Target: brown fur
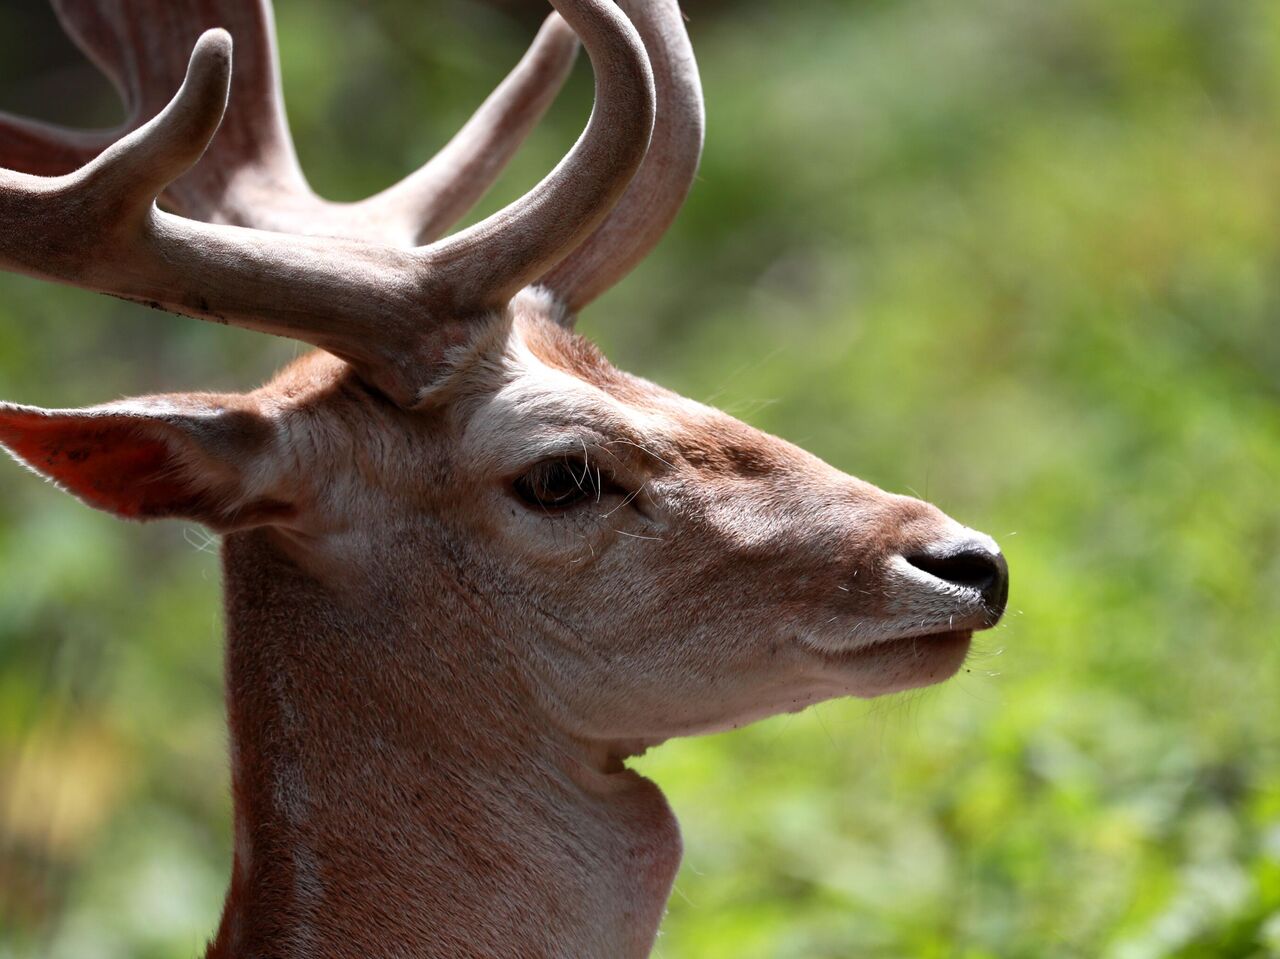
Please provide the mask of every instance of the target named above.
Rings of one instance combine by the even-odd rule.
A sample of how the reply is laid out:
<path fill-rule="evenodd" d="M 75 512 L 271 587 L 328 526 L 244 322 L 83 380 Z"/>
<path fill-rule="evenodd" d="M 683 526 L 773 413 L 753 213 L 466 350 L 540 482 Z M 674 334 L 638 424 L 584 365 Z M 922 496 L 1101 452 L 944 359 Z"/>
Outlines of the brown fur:
<path fill-rule="evenodd" d="M 459 349 L 434 401 L 415 412 L 394 405 L 329 354 L 309 354 L 246 397 L 170 396 L 79 412 L 0 408 L 0 437 L 13 452 L 94 504 L 131 518 L 182 514 L 224 530 L 228 702 L 237 849 L 225 912 L 209 957 L 548 956 L 637 957 L 648 954 L 680 856 L 679 830 L 659 790 L 621 764 L 625 756 L 671 737 L 733 726 L 836 695 L 873 695 L 936 681 L 960 667 L 971 630 L 992 624 L 992 611 L 903 566 L 901 556 L 972 535 L 924 502 L 887 494 L 741 422 L 614 369 L 593 346 L 562 328 L 548 299 L 531 291 Z M 521 504 L 510 481 L 546 457 L 568 456 L 612 478 L 607 493 L 559 515 Z M 139 465 L 102 495 L 84 490 L 97 460 Z"/>
<path fill-rule="evenodd" d="M 0 146 L 57 180 L 0 169 L 0 266 L 320 346 L 252 394 L 148 397 L 88 410 L 49 411 L 0 404 L 0 444 L 89 504 L 128 518 L 188 517 L 225 534 L 226 686 L 236 833 L 233 875 L 210 959 L 553 956 L 636 959 L 649 953 L 680 857 L 679 828 L 657 787 L 625 768 L 624 758 L 670 737 L 726 728 L 838 695 L 872 696 L 943 680 L 963 663 L 972 631 L 994 625 L 1004 607 L 1004 566 L 993 543 L 917 500 L 888 494 L 721 413 L 615 369 L 566 322 L 642 257 L 674 216 L 694 175 L 702 137 L 701 87 L 675 0 L 552 0 L 587 48 L 597 73 L 597 101 L 586 133 L 563 163 L 526 197 L 451 238 L 418 249 L 479 195 L 549 100 L 573 53 L 570 28 L 553 17 L 523 63 L 433 164 L 381 197 L 344 207 L 316 199 L 305 185 L 283 125 L 267 4 L 242 0 L 89 0 L 59 6 L 71 33 L 130 95 L 129 134 L 73 172 L 66 157 L 97 154 L 103 138 L 0 119 Z M 533 492 L 531 478 L 572 469 L 566 501 Z M 32 139 L 50 143 L 47 169 L 30 156 Z M 240 65 L 231 86 L 231 37 L 213 25 L 232 26 Z"/>

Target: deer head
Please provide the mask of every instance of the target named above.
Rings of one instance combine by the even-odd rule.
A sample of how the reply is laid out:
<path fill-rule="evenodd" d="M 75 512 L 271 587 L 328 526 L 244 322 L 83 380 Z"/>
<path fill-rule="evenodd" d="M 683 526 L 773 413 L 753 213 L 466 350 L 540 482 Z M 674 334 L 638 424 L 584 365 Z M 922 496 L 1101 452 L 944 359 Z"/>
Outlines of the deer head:
<path fill-rule="evenodd" d="M 71 33 L 120 86 L 133 112 L 124 132 L 85 135 L 6 117 L 0 125 L 0 161 L 25 171 L 0 170 L 0 266 L 180 313 L 300 340 L 319 348 L 249 394 L 151 396 L 78 411 L 0 405 L 0 444 L 88 504 L 130 519 L 185 517 L 225 534 L 233 648 L 230 667 L 251 673 L 254 643 L 293 648 L 291 703 L 322 700 L 330 662 L 298 667 L 333 621 L 351 635 L 378 624 L 347 665 L 377 686 L 389 674 L 448 676 L 450 693 L 409 683 L 378 702 L 402 727 L 422 718 L 424 736 L 466 739 L 465 724 L 526 744 L 539 735 L 475 717 L 443 729 L 434 717 L 452 701 L 461 715 L 483 698 L 519 701 L 521 722 L 554 730 L 607 775 L 622 757 L 669 737 L 723 728 L 839 695 L 872 696 L 944 680 L 963 664 L 973 631 L 994 626 L 1006 606 L 1007 570 L 995 543 L 917 499 L 885 493 L 727 415 L 618 370 L 572 329 L 576 313 L 635 265 L 668 226 L 690 186 L 703 139 L 700 88 L 676 0 L 560 0 L 526 58 L 439 156 L 399 185 L 360 204 L 332 204 L 313 195 L 298 169 L 284 121 L 266 0 L 115 4 L 62 0 L 58 10 Z M 577 34 L 596 74 L 596 103 L 583 136 L 553 172 L 513 205 L 446 239 L 436 238 L 480 196 L 553 96 L 574 54 Z M 231 722 L 238 747 L 283 720 L 250 716 L 252 695 L 230 681 Z M 180 80 L 179 47 L 198 36 L 180 90 L 165 106 L 157 95 Z M 231 37 L 246 49 L 232 82 Z"/>

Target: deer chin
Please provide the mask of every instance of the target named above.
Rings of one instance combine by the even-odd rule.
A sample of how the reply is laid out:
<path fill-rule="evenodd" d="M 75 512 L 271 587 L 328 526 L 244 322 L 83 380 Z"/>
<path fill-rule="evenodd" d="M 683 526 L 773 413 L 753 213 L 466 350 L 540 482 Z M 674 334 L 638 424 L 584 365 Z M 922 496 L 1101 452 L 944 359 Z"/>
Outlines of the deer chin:
<path fill-rule="evenodd" d="M 943 631 L 880 639 L 844 649 L 835 649 L 825 644 L 821 647 L 810 647 L 821 662 L 826 674 L 848 680 L 850 692 L 855 696 L 867 698 L 929 686 L 949 679 L 959 671 L 967 658 L 974 629 L 953 629 Z"/>

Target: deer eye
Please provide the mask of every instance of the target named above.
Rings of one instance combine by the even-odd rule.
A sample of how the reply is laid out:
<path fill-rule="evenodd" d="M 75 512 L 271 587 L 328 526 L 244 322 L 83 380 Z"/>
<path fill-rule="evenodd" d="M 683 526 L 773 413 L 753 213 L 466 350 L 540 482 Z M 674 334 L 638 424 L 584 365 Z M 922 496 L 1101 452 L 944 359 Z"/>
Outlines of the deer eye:
<path fill-rule="evenodd" d="M 595 467 L 581 459 L 558 458 L 540 462 L 512 482 L 515 493 L 527 505 L 545 510 L 563 510 L 588 500 L 597 501 L 603 493 L 613 488 L 612 482 Z"/>

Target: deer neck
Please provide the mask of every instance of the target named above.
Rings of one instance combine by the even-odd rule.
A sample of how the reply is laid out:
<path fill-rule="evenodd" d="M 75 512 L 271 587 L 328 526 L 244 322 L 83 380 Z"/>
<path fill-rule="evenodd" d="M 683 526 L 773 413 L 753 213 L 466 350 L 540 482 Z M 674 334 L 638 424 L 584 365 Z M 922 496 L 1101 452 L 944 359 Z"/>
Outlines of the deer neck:
<path fill-rule="evenodd" d="M 436 599 L 427 622 L 404 623 L 394 605 L 365 595 L 358 603 L 303 572 L 269 532 L 228 536 L 224 548 L 228 627 L 227 682 L 236 837 L 232 880 L 221 926 L 208 959 L 270 955 L 313 959 L 480 955 L 647 956 L 679 861 L 679 829 L 658 787 L 628 770 L 609 771 L 592 747 L 558 730 L 523 679 L 515 647 L 521 638 L 492 635 L 476 602 L 447 570 L 422 585 Z"/>

